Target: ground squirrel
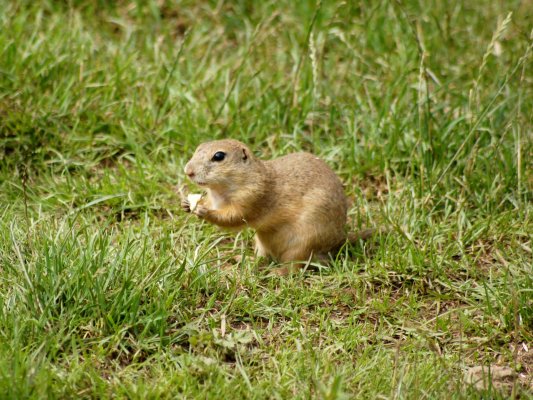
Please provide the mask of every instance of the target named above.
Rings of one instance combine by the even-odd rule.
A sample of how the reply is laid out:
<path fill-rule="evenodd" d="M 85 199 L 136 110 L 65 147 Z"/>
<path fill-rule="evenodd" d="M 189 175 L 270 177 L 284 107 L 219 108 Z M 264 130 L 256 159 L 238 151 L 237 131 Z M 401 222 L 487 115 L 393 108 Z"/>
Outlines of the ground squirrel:
<path fill-rule="evenodd" d="M 341 181 L 329 166 L 315 155 L 303 152 L 290 154 L 270 161 L 264 161 L 256 158 L 246 145 L 236 140 L 227 139 L 200 144 L 185 168 L 185 173 L 194 183 L 206 189 L 207 195 L 193 208 L 186 196 L 182 193 L 182 206 L 185 211 L 190 212 L 205 220 L 222 227 L 237 229 L 247 227 L 255 229 L 256 255 L 270 257 L 281 263 L 290 263 L 290 267 L 279 269 L 278 273 L 282 274 L 304 264 L 312 258 L 323 261 L 329 257 L 329 253 L 339 249 L 347 240 L 346 226 L 348 205 Z"/>

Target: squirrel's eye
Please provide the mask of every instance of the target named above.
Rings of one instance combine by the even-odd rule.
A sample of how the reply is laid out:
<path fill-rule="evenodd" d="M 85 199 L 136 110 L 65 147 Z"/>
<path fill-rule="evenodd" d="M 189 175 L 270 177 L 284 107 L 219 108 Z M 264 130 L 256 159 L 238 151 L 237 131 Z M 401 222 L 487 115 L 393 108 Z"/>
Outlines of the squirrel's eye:
<path fill-rule="evenodd" d="M 224 160 L 226 154 L 223 152 L 219 151 L 215 153 L 212 158 L 212 161 L 220 162 L 220 161 Z"/>

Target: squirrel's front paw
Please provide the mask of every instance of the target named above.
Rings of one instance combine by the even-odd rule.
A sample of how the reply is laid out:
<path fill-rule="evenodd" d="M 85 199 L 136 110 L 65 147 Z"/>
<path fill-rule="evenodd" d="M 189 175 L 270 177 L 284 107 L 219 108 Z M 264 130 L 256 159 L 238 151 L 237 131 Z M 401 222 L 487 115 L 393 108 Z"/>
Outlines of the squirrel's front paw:
<path fill-rule="evenodd" d="M 184 197 L 181 201 L 181 207 L 184 211 L 188 213 L 191 212 L 190 202 L 185 198 Z"/>
<path fill-rule="evenodd" d="M 188 213 L 191 212 L 191 206 L 190 202 L 188 198 L 189 193 L 189 189 L 187 185 L 178 185 L 174 187 L 175 192 L 180 196 L 181 203 L 181 207 L 184 211 Z"/>
<path fill-rule="evenodd" d="M 200 218 L 205 218 L 207 215 L 209 211 L 209 209 L 204 205 L 199 203 L 193 211 L 193 213 L 199 217 Z"/>

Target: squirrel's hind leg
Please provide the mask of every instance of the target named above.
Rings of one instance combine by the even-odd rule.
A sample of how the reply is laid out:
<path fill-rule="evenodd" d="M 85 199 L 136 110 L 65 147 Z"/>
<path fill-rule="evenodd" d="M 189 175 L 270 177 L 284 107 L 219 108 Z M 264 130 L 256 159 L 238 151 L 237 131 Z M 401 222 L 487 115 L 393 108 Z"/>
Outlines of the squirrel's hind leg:
<path fill-rule="evenodd" d="M 261 257 L 270 257 L 271 255 L 268 251 L 264 244 L 261 241 L 257 235 L 255 235 L 255 252 L 256 256 Z"/>

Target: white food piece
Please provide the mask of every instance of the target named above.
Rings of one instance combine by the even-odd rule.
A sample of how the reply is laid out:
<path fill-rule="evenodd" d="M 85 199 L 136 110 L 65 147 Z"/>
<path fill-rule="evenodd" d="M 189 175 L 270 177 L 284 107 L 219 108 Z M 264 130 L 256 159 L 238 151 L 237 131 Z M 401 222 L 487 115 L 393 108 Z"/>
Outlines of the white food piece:
<path fill-rule="evenodd" d="M 203 195 L 201 194 L 188 194 L 187 197 L 187 199 L 189 203 L 191 211 L 194 211 Z"/>

